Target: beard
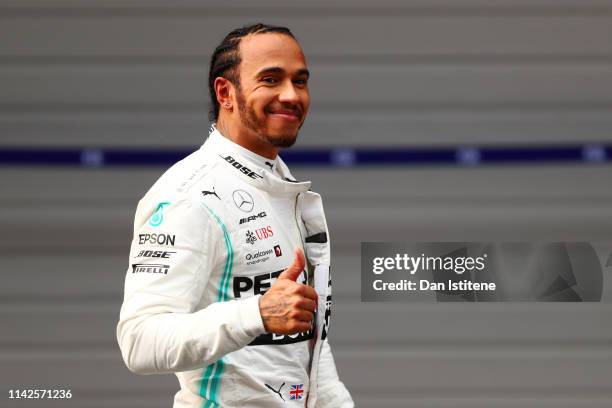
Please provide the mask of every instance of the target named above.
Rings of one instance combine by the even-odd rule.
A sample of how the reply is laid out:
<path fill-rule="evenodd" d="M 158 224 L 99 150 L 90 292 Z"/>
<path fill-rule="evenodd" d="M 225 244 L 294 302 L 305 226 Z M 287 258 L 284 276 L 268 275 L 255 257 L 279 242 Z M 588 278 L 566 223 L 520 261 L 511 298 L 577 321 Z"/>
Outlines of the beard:
<path fill-rule="evenodd" d="M 265 119 L 258 119 L 253 110 L 246 107 L 246 102 L 240 90 L 237 91 L 236 96 L 241 124 L 246 128 L 256 134 L 259 139 L 276 147 L 281 148 L 287 148 L 292 146 L 296 142 L 299 129 L 302 127 L 303 123 L 299 125 L 298 130 L 294 133 L 283 134 L 274 136 L 267 134 L 262 131 L 265 127 Z"/>

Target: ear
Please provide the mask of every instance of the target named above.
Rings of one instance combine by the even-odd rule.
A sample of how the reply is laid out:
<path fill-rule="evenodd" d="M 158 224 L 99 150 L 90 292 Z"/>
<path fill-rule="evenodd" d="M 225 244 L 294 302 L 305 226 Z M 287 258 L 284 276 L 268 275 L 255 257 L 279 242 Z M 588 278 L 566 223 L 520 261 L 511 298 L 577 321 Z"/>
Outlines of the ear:
<path fill-rule="evenodd" d="M 217 77 L 214 82 L 214 87 L 217 99 L 221 109 L 227 109 L 231 111 L 233 108 L 233 84 L 225 78 L 221 77 Z"/>

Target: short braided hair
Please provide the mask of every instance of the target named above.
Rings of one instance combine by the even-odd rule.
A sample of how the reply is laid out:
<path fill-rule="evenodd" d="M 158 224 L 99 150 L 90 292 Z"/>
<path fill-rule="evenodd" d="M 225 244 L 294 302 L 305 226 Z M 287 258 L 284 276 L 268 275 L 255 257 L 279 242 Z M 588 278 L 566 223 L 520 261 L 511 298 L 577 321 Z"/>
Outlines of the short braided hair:
<path fill-rule="evenodd" d="M 214 82 L 217 77 L 221 77 L 225 78 L 240 89 L 240 81 L 238 68 L 241 61 L 239 50 L 239 45 L 243 37 L 252 34 L 277 33 L 287 35 L 294 39 L 296 39 L 288 28 L 280 26 L 275 26 L 259 23 L 246 26 L 232 30 L 215 49 L 211 58 L 208 83 L 211 102 L 211 106 L 209 114 L 209 120 L 213 123 L 217 121 L 220 107 L 216 95 L 214 87 Z"/>

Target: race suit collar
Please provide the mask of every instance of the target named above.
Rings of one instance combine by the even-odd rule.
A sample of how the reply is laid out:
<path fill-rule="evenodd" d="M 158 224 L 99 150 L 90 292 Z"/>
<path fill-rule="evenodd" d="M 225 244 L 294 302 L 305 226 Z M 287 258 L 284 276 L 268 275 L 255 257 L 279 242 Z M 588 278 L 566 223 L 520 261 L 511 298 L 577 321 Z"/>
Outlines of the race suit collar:
<path fill-rule="evenodd" d="M 248 167 L 249 171 L 240 171 L 238 172 L 246 182 L 263 189 L 280 193 L 294 194 L 310 190 L 311 181 L 301 182 L 296 181 L 285 164 L 279 156 L 272 160 L 260 156 L 224 137 L 217 129 L 213 127 L 211 132 L 203 147 L 207 150 L 209 149 L 214 152 L 230 166 L 232 160 L 238 161 L 233 167 L 244 166 Z"/>
<path fill-rule="evenodd" d="M 275 172 L 278 161 L 278 156 L 274 159 L 269 159 L 263 156 L 257 154 L 236 143 L 224 136 L 213 125 L 213 130 L 210 135 L 209 138 L 220 145 L 225 146 L 229 149 L 243 156 L 249 163 L 263 168 L 267 167 L 273 172 Z"/>

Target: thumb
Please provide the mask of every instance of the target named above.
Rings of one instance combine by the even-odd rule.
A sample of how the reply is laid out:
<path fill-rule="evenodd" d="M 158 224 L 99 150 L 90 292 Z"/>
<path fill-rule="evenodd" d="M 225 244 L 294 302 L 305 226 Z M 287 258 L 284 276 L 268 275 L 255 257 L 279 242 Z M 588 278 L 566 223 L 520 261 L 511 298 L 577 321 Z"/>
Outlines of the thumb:
<path fill-rule="evenodd" d="M 295 248 L 295 257 L 293 263 L 278 276 L 278 279 L 287 279 L 295 281 L 303 270 L 305 266 L 305 258 L 303 252 L 300 248 Z"/>

